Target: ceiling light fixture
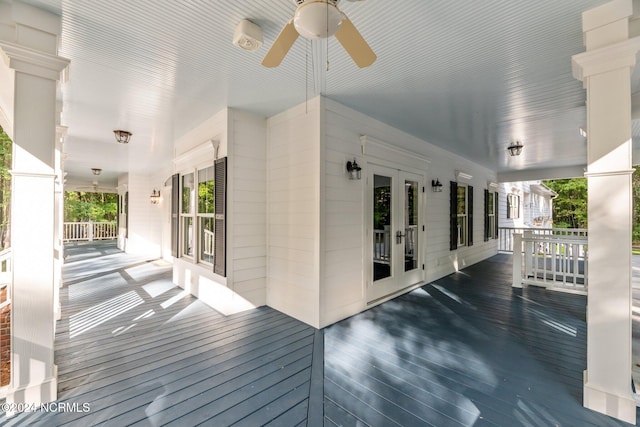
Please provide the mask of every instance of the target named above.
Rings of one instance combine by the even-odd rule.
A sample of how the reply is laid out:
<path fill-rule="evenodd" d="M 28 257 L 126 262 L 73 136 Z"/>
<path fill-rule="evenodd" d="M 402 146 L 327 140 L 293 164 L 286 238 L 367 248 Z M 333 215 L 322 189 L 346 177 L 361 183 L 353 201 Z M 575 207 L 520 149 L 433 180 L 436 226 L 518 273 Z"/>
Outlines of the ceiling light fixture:
<path fill-rule="evenodd" d="M 91 170 L 94 176 L 95 174 L 96 176 L 101 174 L 102 170 L 103 169 L 97 168 L 91 168 Z"/>
<path fill-rule="evenodd" d="M 316 1 L 312 2 L 306 1 L 297 9 L 293 18 L 293 23 L 297 32 L 304 37 L 311 39 L 327 38 L 333 36 L 336 32 L 345 18 L 343 14 L 336 8 L 337 2 L 331 0 L 325 1 Z"/>
<path fill-rule="evenodd" d="M 523 145 L 518 141 L 512 141 L 507 148 L 508 151 L 511 156 L 518 156 L 522 153 Z"/>
<path fill-rule="evenodd" d="M 126 144 L 129 143 L 132 133 L 128 131 L 122 130 L 114 130 L 115 137 L 118 143 Z"/>

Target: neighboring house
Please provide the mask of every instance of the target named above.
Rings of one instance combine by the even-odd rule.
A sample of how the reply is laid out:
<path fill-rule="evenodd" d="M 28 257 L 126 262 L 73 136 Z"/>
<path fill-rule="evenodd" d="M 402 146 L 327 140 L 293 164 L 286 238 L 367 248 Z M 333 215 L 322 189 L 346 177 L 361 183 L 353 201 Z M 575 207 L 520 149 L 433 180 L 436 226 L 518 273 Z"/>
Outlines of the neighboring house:
<path fill-rule="evenodd" d="M 498 222 L 500 227 L 531 228 L 537 227 L 544 228 L 549 228 L 553 227 L 553 201 L 558 194 L 549 188 L 540 181 L 525 181 L 523 182 L 508 182 L 500 184 L 499 189 Z"/>

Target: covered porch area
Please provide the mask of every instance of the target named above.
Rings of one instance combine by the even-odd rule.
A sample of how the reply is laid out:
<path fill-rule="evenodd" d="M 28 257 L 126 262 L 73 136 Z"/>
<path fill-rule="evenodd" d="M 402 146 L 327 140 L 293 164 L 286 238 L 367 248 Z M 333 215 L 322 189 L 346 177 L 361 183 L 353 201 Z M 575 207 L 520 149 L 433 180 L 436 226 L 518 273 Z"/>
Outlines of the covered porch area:
<path fill-rule="evenodd" d="M 171 283 L 171 268 L 166 262 L 123 254 L 110 241 L 68 244 L 61 301 L 63 318 L 57 322 L 55 356 L 59 377 L 57 411 L 20 414 L 4 420 L 8 426 L 45 422 L 49 425 L 198 425 L 336 425 L 469 426 L 502 425 L 619 426 L 630 425 L 582 407 L 582 373 L 586 366 L 585 296 L 550 291 L 535 287 L 511 288 L 511 255 L 498 255 L 319 331 L 272 309 L 264 307 L 225 317 Z"/>

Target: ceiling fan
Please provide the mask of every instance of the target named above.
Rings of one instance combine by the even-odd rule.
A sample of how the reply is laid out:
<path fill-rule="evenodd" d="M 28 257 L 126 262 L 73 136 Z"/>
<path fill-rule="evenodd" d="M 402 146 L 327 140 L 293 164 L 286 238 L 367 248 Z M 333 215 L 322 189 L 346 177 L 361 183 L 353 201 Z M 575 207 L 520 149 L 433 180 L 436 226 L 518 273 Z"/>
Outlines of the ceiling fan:
<path fill-rule="evenodd" d="M 285 25 L 262 61 L 262 65 L 266 67 L 277 67 L 282 61 L 294 43 L 300 35 L 309 39 L 327 38 L 334 35 L 356 64 L 362 68 L 371 65 L 377 58 L 375 54 L 351 21 L 339 10 L 337 5 L 339 0 L 293 0 L 298 5 L 294 15 Z M 349 0 L 353 2 L 362 0 Z"/>
<path fill-rule="evenodd" d="M 116 192 L 116 188 L 112 187 L 102 187 L 98 186 L 98 180 L 93 180 L 91 186 L 79 186 L 75 187 L 75 191 L 94 192 L 101 192 L 107 193 L 112 192 Z"/>

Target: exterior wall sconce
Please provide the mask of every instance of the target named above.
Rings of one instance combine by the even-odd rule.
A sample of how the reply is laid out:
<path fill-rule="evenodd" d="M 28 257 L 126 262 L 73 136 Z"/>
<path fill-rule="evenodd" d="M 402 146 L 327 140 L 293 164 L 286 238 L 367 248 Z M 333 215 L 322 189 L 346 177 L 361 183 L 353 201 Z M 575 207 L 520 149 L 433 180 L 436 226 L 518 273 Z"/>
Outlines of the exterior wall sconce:
<path fill-rule="evenodd" d="M 443 190 L 443 184 L 438 180 L 440 179 L 435 179 L 437 180 L 432 180 L 432 188 L 434 192 L 442 192 Z"/>
<path fill-rule="evenodd" d="M 511 156 L 518 156 L 522 153 L 523 146 L 519 141 L 515 141 L 515 142 L 512 141 L 507 148 L 508 151 Z"/>
<path fill-rule="evenodd" d="M 102 169 L 98 168 L 91 168 L 91 170 L 94 176 L 95 174 L 96 176 L 101 174 Z"/>
<path fill-rule="evenodd" d="M 346 167 L 347 171 L 349 174 L 349 178 L 352 180 L 360 180 L 361 178 L 361 172 L 362 168 L 358 165 L 355 158 L 354 158 L 353 162 L 349 161 L 347 162 Z"/>
<path fill-rule="evenodd" d="M 124 130 L 114 130 L 115 137 L 118 143 L 126 144 L 129 143 L 132 133 Z"/>
<path fill-rule="evenodd" d="M 152 204 L 159 204 L 160 200 L 160 191 L 155 189 L 154 189 L 151 195 L 150 196 L 150 200 Z"/>

